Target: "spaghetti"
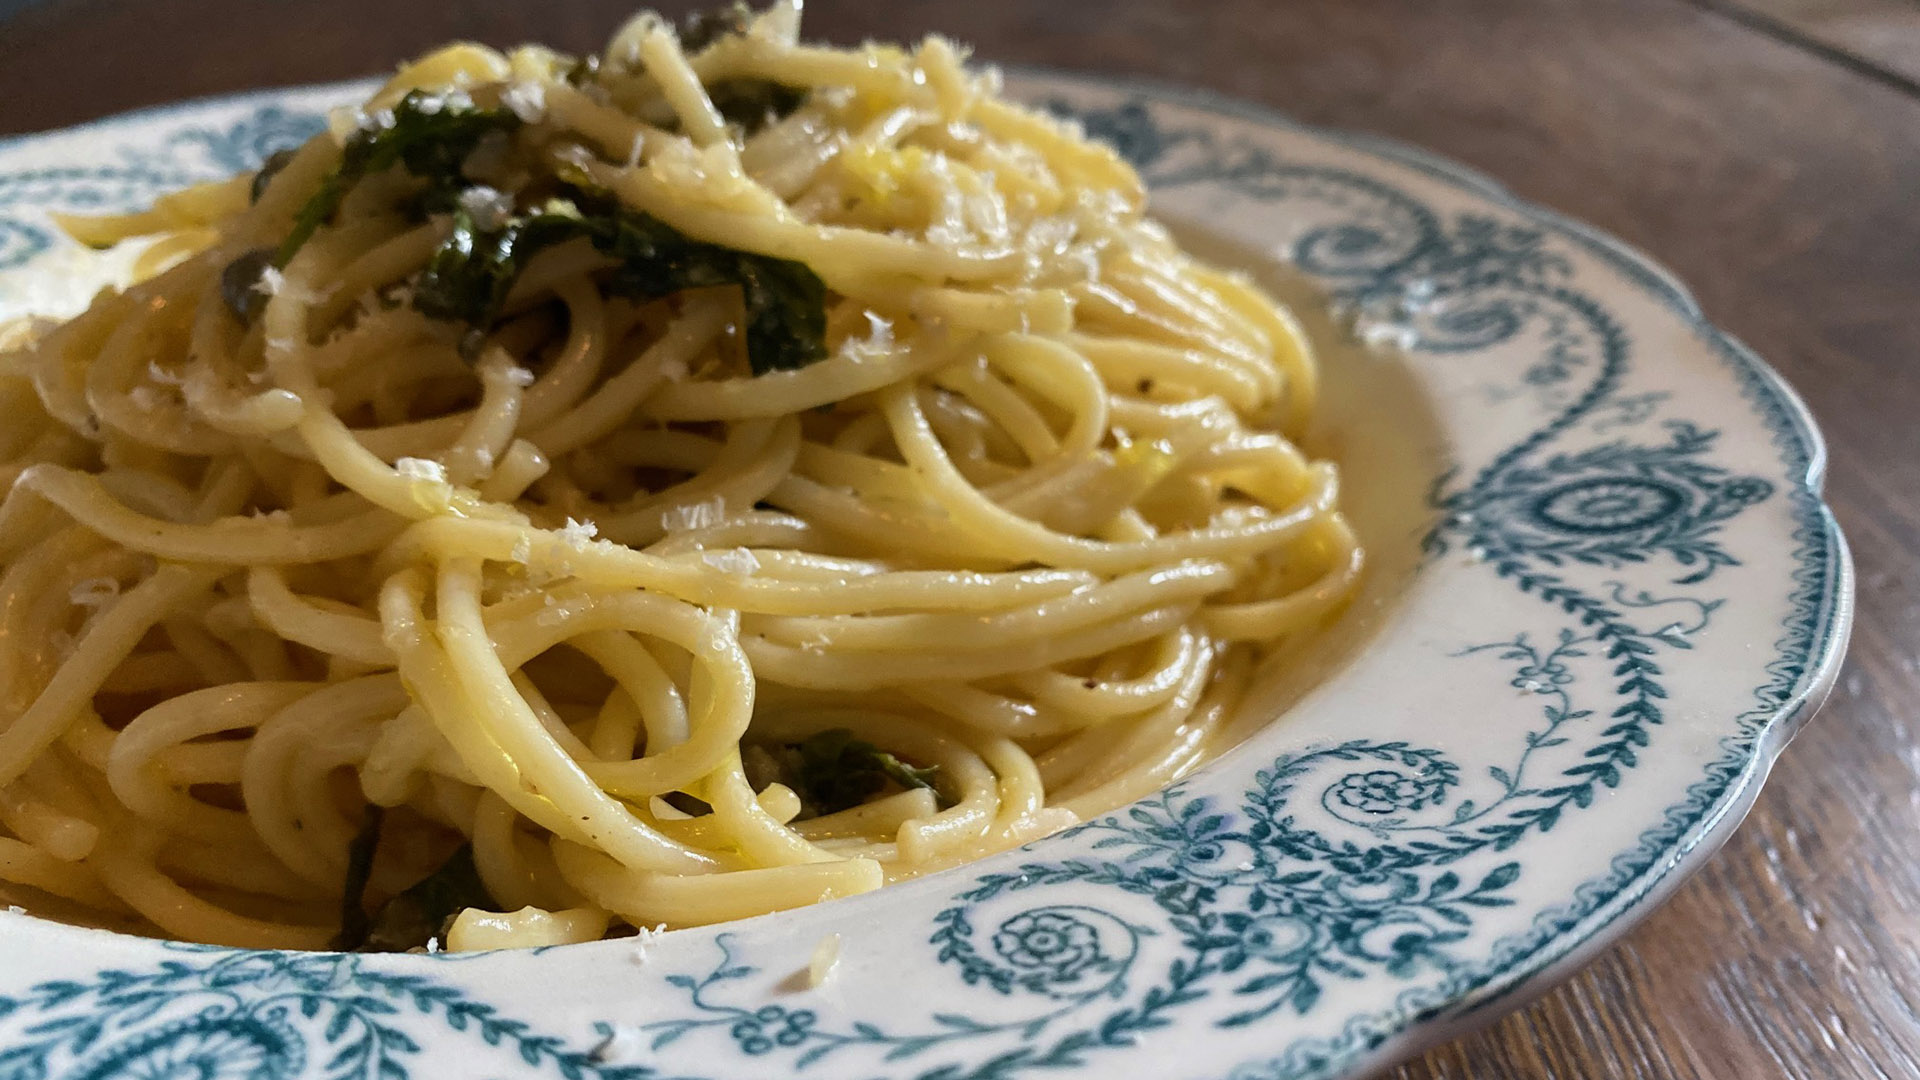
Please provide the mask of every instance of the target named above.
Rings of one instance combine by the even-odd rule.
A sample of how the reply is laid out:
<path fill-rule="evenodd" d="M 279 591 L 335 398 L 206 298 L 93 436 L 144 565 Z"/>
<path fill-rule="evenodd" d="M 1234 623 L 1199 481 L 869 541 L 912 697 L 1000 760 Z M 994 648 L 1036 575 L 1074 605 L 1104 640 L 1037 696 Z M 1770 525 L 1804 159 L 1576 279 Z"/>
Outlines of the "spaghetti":
<path fill-rule="evenodd" d="M 0 898 L 52 917 L 201 942 L 260 947 L 487 947 L 592 940 L 616 927 L 708 924 L 857 893 L 1023 842 L 1166 785 L 1214 751 L 1258 664 L 1278 662 L 1331 616 L 1354 586 L 1362 555 L 1337 509 L 1336 473 L 1292 442 L 1312 414 L 1316 369 L 1293 317 L 1240 278 L 1195 263 L 1146 217 L 1138 176 L 1071 126 L 1012 105 L 945 40 L 844 50 L 800 43 L 794 3 L 674 26 L 641 14 L 594 60 L 455 44 L 405 67 L 363 106 L 261 173 L 182 191 L 135 215 L 65 222 L 91 245 L 151 236 L 139 281 L 64 323 L 15 324 L 0 341 L 0 474 Z"/>

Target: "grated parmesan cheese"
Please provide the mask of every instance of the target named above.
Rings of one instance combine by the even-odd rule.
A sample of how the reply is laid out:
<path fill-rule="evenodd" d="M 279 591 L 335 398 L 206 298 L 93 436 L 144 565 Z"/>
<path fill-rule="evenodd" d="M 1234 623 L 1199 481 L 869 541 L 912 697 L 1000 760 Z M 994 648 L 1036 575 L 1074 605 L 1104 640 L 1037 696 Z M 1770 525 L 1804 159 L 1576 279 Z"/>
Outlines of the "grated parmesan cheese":
<path fill-rule="evenodd" d="M 701 529 L 720 524 L 726 518 L 726 504 L 724 498 L 717 497 L 710 500 L 676 507 L 662 515 L 661 523 L 663 528 L 670 533 Z"/>
<path fill-rule="evenodd" d="M 319 291 L 305 287 L 289 285 L 282 271 L 270 265 L 263 269 L 260 278 L 252 287 L 253 291 L 272 297 L 282 296 L 299 303 L 311 305 L 323 302 L 333 290 Z"/>
<path fill-rule="evenodd" d="M 392 109 L 383 108 L 370 113 L 356 110 L 353 119 L 355 130 L 361 132 L 375 132 L 392 128 L 395 124 L 396 118 Z"/>
<path fill-rule="evenodd" d="M 500 228 L 512 217 L 515 207 L 513 195 L 485 185 L 477 185 L 463 190 L 458 197 L 458 204 L 473 220 L 475 227 L 488 231 Z"/>
<path fill-rule="evenodd" d="M 651 948 L 666 932 L 666 923 L 661 923 L 651 928 L 639 927 L 633 940 L 634 946 L 631 956 L 632 961 L 637 965 L 646 963 Z"/>
<path fill-rule="evenodd" d="M 843 341 L 838 351 L 839 355 L 855 363 L 887 356 L 894 349 L 893 322 L 869 310 L 866 314 L 869 324 L 869 334 L 863 338 L 849 338 Z"/>
<path fill-rule="evenodd" d="M 543 597 L 543 608 L 535 617 L 535 624 L 542 627 L 556 626 L 566 621 L 571 612 L 571 607 L 556 600 L 552 594 L 548 594 Z"/>
<path fill-rule="evenodd" d="M 598 533 L 597 525 L 591 521 L 577 521 L 569 515 L 565 524 L 559 531 L 562 542 L 576 552 L 584 551 Z"/>
<path fill-rule="evenodd" d="M 446 483 L 447 475 L 444 466 L 435 460 L 411 457 L 401 457 L 394 462 L 394 469 L 403 477 L 409 480 Z"/>
<path fill-rule="evenodd" d="M 471 108 L 473 104 L 471 96 L 463 90 L 455 89 L 447 92 L 424 94 L 416 98 L 414 106 L 420 113 L 431 115 L 436 114 L 447 108 L 462 109 Z"/>
<path fill-rule="evenodd" d="M 544 88 L 537 82 L 516 82 L 511 84 L 502 96 L 502 102 L 522 121 L 529 124 L 537 123 L 545 119 L 546 111 Z"/>
<path fill-rule="evenodd" d="M 530 560 L 531 552 L 531 535 L 523 531 L 516 540 L 514 545 L 510 552 L 509 557 L 511 561 L 524 565 Z"/>
<path fill-rule="evenodd" d="M 761 568 L 756 557 L 744 547 L 737 547 L 727 551 L 710 551 L 702 553 L 702 561 L 708 565 L 727 573 L 737 576 L 749 576 Z"/>

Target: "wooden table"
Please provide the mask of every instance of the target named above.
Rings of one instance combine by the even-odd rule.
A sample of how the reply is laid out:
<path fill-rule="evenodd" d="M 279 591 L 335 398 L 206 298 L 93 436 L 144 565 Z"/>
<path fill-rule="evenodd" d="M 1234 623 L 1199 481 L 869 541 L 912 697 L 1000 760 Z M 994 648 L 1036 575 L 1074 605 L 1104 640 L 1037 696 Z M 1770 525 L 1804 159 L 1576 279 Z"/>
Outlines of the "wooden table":
<path fill-rule="evenodd" d="M 1920 1077 L 1920 484 L 1920 3 L 1909 0 L 950 0 L 812 0 L 809 32 L 839 41 L 943 31 L 996 60 L 1151 74 L 1282 108 L 1304 119 L 1416 141 L 1502 179 L 1522 195 L 1595 223 L 1654 254 L 1691 283 L 1709 313 L 1771 360 L 1805 394 L 1831 440 L 1830 494 L 1858 558 L 1861 601 L 1850 661 L 1826 710 L 1784 757 L 1748 822 L 1711 864 L 1626 939 L 1574 979 L 1519 1013 L 1399 1068 L 1394 1078 Z M 327 80 L 369 72 L 451 36 L 593 48 L 624 12 L 628 1 L 364 0 L 0 0 L 0 110 L 0 132 L 43 129 L 160 101 L 241 88 Z"/>

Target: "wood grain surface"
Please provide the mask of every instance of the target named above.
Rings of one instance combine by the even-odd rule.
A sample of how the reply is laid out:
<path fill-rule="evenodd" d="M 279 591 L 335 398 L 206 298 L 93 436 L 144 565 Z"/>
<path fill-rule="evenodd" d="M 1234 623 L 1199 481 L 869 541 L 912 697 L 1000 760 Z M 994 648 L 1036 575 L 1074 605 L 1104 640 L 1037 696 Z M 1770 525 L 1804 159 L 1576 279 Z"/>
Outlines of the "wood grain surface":
<path fill-rule="evenodd" d="M 1522 195 L 1596 224 L 1657 256 L 1692 284 L 1708 313 L 1767 356 L 1806 396 L 1831 441 L 1829 492 L 1858 558 L 1861 600 L 1851 656 L 1830 705 L 1785 754 L 1750 819 L 1717 857 L 1667 904 L 1575 978 L 1513 1015 L 1393 1070 L 1395 1080 L 1531 1077 L 1920 1078 L 1920 462 L 1920 97 L 1903 78 L 1920 54 L 1896 49 L 1884 65 L 1819 25 L 1822 12 L 1872 12 L 1886 39 L 1920 44 L 1920 3 L 1898 0 L 1151 0 L 811 0 L 809 32 L 840 41 L 944 31 L 995 60 L 1152 75 L 1278 107 L 1305 119 L 1415 141 L 1500 178 Z M 365 74 L 449 36 L 594 47 L 625 10 L 622 0 L 541 4 L 503 0 L 48 0 L 0 24 L 0 131 L 35 130 L 189 95 Z"/>
<path fill-rule="evenodd" d="M 1759 31 L 1824 55 L 1869 77 L 1878 77 L 1909 93 L 1920 93 L 1920 17 L 1916 17 L 1915 0 L 1701 0 L 1703 5 L 1738 20 Z"/>

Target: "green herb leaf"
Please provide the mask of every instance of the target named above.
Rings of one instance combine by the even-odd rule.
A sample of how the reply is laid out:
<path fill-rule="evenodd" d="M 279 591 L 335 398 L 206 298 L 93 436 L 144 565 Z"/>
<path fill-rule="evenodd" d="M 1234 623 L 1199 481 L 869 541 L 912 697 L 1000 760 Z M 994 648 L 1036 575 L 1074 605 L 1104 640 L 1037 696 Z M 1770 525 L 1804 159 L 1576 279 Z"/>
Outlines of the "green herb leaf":
<path fill-rule="evenodd" d="M 939 767 L 917 768 L 857 737 L 846 729 L 830 729 L 816 734 L 799 743 L 785 747 L 785 753 L 779 755 L 783 769 L 803 803 L 814 814 L 833 814 L 863 803 L 892 783 L 902 789 L 931 788 Z"/>
<path fill-rule="evenodd" d="M 466 211 L 455 209 L 453 230 L 448 240 L 436 251 L 414 287 L 414 307 L 428 317 L 468 323 L 483 331 L 493 324 L 512 284 L 527 262 L 538 250 L 590 232 L 577 209 L 564 200 L 552 200 L 538 212 L 513 218 L 497 230 L 480 230 Z"/>
<path fill-rule="evenodd" d="M 591 85 L 597 81 L 601 65 L 601 58 L 595 55 L 588 55 L 575 60 L 568 67 L 563 76 L 564 81 L 569 85 L 576 87 Z"/>
<path fill-rule="evenodd" d="M 399 164 L 434 187 L 458 186 L 461 164 L 487 133 L 512 131 L 522 121 L 508 109 L 456 105 L 418 90 L 409 92 L 393 107 L 393 124 L 355 133 L 346 141 L 340 163 L 296 214 L 294 227 L 275 254 L 274 265 L 283 268 L 322 225 L 331 220 L 348 191 L 361 179 Z"/>
<path fill-rule="evenodd" d="M 749 363 L 756 374 L 801 368 L 825 357 L 825 285 L 805 264 L 735 250 L 694 240 L 648 214 L 624 208 L 604 196 L 580 193 L 590 211 L 569 200 L 551 200 L 538 212 L 517 217 L 497 230 L 478 230 L 469 216 L 456 212 L 454 232 L 431 260 L 415 286 L 414 307 L 430 317 L 464 322 L 482 334 L 495 322 L 515 279 L 538 250 L 582 236 L 617 263 L 604 285 L 611 295 L 653 299 L 696 287 L 738 285 L 743 291 Z"/>
<path fill-rule="evenodd" d="M 228 264 L 221 273 L 220 290 L 223 300 L 233 314 L 244 324 L 250 324 L 260 313 L 269 297 L 257 287 L 272 259 L 273 252 L 265 247 L 243 253 Z"/>
<path fill-rule="evenodd" d="M 384 819 L 384 808 L 376 804 L 368 804 L 364 812 L 362 828 L 349 845 L 347 870 L 341 900 L 340 930 L 331 947 L 342 952 L 359 948 L 367 939 L 370 922 L 365 906 L 365 891 L 369 882 Z"/>
<path fill-rule="evenodd" d="M 743 0 L 734 2 L 717 8 L 689 12 L 676 26 L 677 36 L 683 50 L 690 55 L 699 53 L 723 37 L 746 33 L 754 19 L 754 10 Z"/>
<path fill-rule="evenodd" d="M 495 909 L 499 905 L 483 884 L 475 865 L 470 844 L 462 844 L 437 869 L 411 887 L 392 897 L 370 916 L 366 913 L 364 896 L 380 841 L 384 814 L 380 807 L 369 805 L 362 829 L 350 845 L 348 872 L 343 890 L 341 930 L 331 947 L 341 951 L 376 952 L 402 952 L 427 946 L 434 938 L 443 938 L 452 919 L 467 908 Z"/>
<path fill-rule="evenodd" d="M 355 951 L 372 952 L 398 952 L 426 946 L 432 939 L 444 937 L 450 922 L 467 908 L 494 909 L 499 905 L 486 888 L 475 866 L 471 844 L 463 844 L 432 874 L 389 900 L 372 916 L 365 939 Z"/>
<path fill-rule="evenodd" d="M 745 78 L 719 81 L 707 87 L 708 95 L 723 118 L 752 134 L 773 119 L 783 118 L 797 109 L 807 96 L 807 90 L 768 80 Z M 746 3 L 737 1 L 724 7 L 691 13 L 682 19 L 677 28 L 680 44 L 688 55 L 698 54 L 723 38 L 747 33 L 755 18 L 755 13 Z"/>
<path fill-rule="evenodd" d="M 739 126 L 750 136 L 771 122 L 785 117 L 796 111 L 807 98 L 807 90 L 768 80 L 743 78 L 718 81 L 707 88 L 710 99 L 723 118 Z"/>
<path fill-rule="evenodd" d="M 250 185 L 250 203 L 257 203 L 274 177 L 291 161 L 296 151 L 292 148 L 282 148 L 267 156 L 253 178 Z"/>

